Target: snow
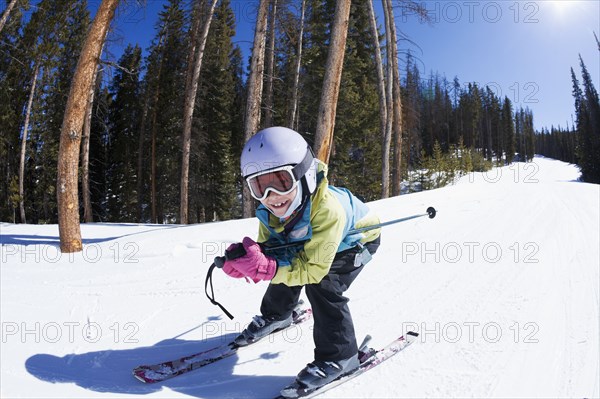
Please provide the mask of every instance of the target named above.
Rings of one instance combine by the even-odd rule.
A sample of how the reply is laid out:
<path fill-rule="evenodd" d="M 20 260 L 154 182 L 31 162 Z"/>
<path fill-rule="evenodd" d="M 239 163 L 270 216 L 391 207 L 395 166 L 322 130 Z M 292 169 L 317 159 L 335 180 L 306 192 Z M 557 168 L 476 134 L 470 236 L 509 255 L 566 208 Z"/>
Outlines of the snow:
<path fill-rule="evenodd" d="M 600 186 L 577 182 L 577 166 L 537 156 L 534 161 L 464 176 L 456 185 L 370 203 L 384 221 L 421 213 L 430 205 L 439 210 L 435 219 L 422 218 L 384 227 L 380 249 L 348 292 L 358 338 L 371 333 L 373 346 L 380 346 L 410 329 L 422 334 L 410 348 L 374 370 L 322 395 L 336 398 L 355 397 L 599 397 L 600 315 Z M 82 224 L 85 252 L 71 255 L 58 252 L 58 226 L 1 224 L 1 397 L 83 398 L 140 396 L 217 398 L 272 397 L 312 358 L 311 322 L 242 351 L 230 358 L 160 384 L 146 385 L 131 377 L 133 366 L 162 361 L 208 349 L 230 338 L 256 314 L 267 283 L 251 284 L 230 278 L 217 271 L 214 277 L 216 298 L 237 317 L 231 321 L 204 296 L 204 280 L 211 261 L 231 243 L 256 234 L 257 219 L 194 225 Z"/>

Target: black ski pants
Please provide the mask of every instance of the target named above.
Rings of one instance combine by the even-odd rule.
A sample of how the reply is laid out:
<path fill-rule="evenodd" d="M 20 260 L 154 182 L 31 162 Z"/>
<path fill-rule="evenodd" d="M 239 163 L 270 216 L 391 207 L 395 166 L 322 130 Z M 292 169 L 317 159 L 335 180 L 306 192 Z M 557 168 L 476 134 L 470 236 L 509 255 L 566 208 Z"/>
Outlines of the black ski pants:
<path fill-rule="evenodd" d="M 320 283 L 301 286 L 288 286 L 284 284 L 270 284 L 263 298 L 261 306 L 261 312 L 264 317 L 283 319 L 289 316 L 298 302 L 301 291 L 304 286 L 312 308 L 314 321 L 313 337 L 315 345 L 314 355 L 315 360 L 332 361 L 346 359 L 356 354 L 358 350 L 352 318 L 348 306 L 349 299 L 343 295 L 362 270 L 365 265 L 355 266 L 355 259 L 360 250 L 358 246 L 336 254 L 333 261 L 329 272 Z M 376 252 L 380 244 L 380 237 L 375 240 L 364 245 L 372 255 Z"/>

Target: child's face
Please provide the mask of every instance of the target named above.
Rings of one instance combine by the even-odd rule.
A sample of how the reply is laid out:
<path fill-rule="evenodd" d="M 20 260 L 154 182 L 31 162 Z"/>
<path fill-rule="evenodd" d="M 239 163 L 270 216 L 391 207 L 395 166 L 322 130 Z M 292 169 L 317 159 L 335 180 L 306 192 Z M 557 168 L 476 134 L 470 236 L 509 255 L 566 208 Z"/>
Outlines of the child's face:
<path fill-rule="evenodd" d="M 297 187 L 289 193 L 284 195 L 281 195 L 273 191 L 270 191 L 268 196 L 264 199 L 260 201 L 263 205 L 269 209 L 275 216 L 279 217 L 283 217 L 290 206 L 296 195 L 298 189 Z"/>

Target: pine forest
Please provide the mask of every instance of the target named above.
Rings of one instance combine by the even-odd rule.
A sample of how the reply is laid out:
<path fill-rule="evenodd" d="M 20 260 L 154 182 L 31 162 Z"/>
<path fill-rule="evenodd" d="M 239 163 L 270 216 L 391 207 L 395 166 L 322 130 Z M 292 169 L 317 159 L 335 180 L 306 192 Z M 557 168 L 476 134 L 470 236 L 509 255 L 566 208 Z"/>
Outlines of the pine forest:
<path fill-rule="evenodd" d="M 236 32 L 236 15 L 230 0 L 169 0 L 161 9 L 149 48 L 125 41 L 124 52 L 114 56 L 107 41 L 98 60 L 87 101 L 79 105 L 85 112 L 76 165 L 79 202 L 76 206 L 81 222 L 198 223 L 244 217 L 243 186 L 239 170 L 240 153 L 248 134 L 250 79 L 253 65 L 233 38 Z M 572 73 L 575 120 L 571 127 L 534 130 L 532 110 L 515 106 L 508 97 L 498 97 L 493 88 L 469 82 L 469 76 L 448 78 L 441 73 L 423 73 L 414 54 L 399 39 L 391 0 L 382 1 L 384 13 L 374 13 L 372 1 L 346 1 L 350 5 L 333 138 L 329 151 L 329 178 L 333 185 L 346 187 L 367 201 L 443 186 L 472 171 L 484 171 L 496 165 L 531 161 L 536 153 L 580 165 L 583 180 L 600 183 L 600 101 L 582 58 Z M 57 223 L 59 219 L 59 159 L 61 136 L 72 83 L 93 18 L 86 1 L 64 0 L 7 0 L 0 31 L 0 220 L 15 223 Z M 256 24 L 264 22 L 260 70 L 255 70 L 259 84 L 257 127 L 287 126 L 301 133 L 311 145 L 318 147 L 319 112 L 336 14 L 342 0 L 256 0 L 256 11 L 264 10 L 264 18 L 256 17 Z"/>

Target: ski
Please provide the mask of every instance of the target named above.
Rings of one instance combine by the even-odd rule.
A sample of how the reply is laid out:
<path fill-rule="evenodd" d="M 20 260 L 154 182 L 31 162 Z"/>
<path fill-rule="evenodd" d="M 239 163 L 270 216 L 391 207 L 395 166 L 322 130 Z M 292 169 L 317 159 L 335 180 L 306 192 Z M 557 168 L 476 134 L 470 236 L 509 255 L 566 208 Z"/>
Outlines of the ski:
<path fill-rule="evenodd" d="M 245 346 L 239 346 L 233 342 L 231 342 L 204 351 L 172 360 L 156 364 L 136 366 L 133 370 L 133 375 L 140 381 L 146 383 L 157 383 L 205 366 L 234 355 L 237 351 Z M 276 331 L 273 334 L 292 328 L 308 320 L 312 317 L 312 310 L 309 308 L 298 308 L 294 311 L 292 324 L 284 329 Z"/>
<path fill-rule="evenodd" d="M 346 382 L 362 374 L 389 359 L 407 347 L 417 339 L 418 333 L 410 331 L 404 337 L 404 335 L 394 340 L 384 347 L 378 350 L 373 349 L 368 347 L 369 335 L 364 341 L 359 352 L 360 365 L 357 369 L 334 380 L 318 388 L 308 389 L 300 383 L 296 381 L 282 390 L 280 395 L 275 399 L 311 398 L 325 392 Z"/>

